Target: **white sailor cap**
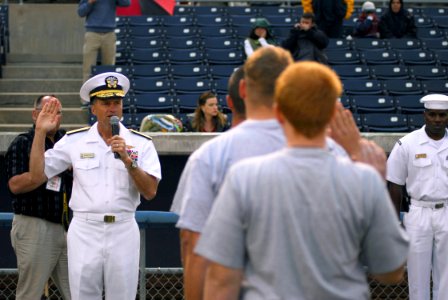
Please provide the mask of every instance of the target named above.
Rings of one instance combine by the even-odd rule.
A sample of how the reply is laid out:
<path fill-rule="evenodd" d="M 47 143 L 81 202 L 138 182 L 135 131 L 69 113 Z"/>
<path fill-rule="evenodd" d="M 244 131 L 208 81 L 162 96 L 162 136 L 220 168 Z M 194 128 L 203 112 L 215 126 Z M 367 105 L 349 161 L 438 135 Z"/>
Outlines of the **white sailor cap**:
<path fill-rule="evenodd" d="M 129 79 L 121 73 L 111 72 L 105 72 L 107 73 L 102 73 L 95 76 L 86 81 L 82 86 L 80 90 L 80 96 L 84 104 L 90 103 L 93 98 L 104 99 L 112 98 L 117 97 L 123 98 L 129 90 L 130 84 Z"/>
<path fill-rule="evenodd" d="M 420 99 L 420 102 L 424 103 L 424 107 L 427 109 L 444 110 L 448 110 L 448 97 L 447 95 L 439 94 L 430 94 L 425 96 Z"/>

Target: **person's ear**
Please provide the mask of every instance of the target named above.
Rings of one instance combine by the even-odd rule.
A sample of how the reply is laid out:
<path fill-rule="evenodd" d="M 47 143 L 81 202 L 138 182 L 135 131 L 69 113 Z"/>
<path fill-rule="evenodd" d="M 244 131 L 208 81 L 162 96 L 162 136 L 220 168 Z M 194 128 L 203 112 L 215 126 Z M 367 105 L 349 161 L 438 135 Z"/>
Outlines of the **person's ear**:
<path fill-rule="evenodd" d="M 227 105 L 229 108 L 229 109 L 233 111 L 234 107 L 232 98 L 228 95 L 226 95 L 226 101 Z"/>
<path fill-rule="evenodd" d="M 246 83 L 244 78 L 240 80 L 239 85 L 239 94 L 242 99 L 245 100 L 246 96 Z"/>
<path fill-rule="evenodd" d="M 283 124 L 285 122 L 285 118 L 283 114 L 279 108 L 278 104 L 275 102 L 274 101 L 273 108 L 273 109 L 275 117 L 280 124 Z"/>
<path fill-rule="evenodd" d="M 35 123 L 38 117 L 39 113 L 40 112 L 36 109 L 33 109 L 32 114 L 32 118 L 34 123 Z"/>

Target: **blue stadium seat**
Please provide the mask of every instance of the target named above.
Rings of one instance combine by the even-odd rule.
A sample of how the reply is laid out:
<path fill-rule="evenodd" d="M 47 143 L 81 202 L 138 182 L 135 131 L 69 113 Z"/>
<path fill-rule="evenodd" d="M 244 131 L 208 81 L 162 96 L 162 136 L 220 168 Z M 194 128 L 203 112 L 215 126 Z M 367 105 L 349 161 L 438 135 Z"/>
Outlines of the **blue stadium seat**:
<path fill-rule="evenodd" d="M 245 15 L 253 17 L 256 16 L 259 12 L 258 8 L 254 7 L 244 6 L 230 6 L 226 8 L 226 10 L 227 14 L 232 16 L 239 15 Z"/>
<path fill-rule="evenodd" d="M 134 78 L 147 78 L 152 77 L 152 78 L 156 77 L 157 78 L 168 77 L 168 67 L 164 65 L 158 64 L 150 64 L 146 65 L 136 65 L 130 66 L 130 75 Z"/>
<path fill-rule="evenodd" d="M 203 55 L 202 51 L 190 49 L 171 49 L 168 53 L 167 57 L 170 63 L 173 64 L 202 64 L 204 56 Z"/>
<path fill-rule="evenodd" d="M 129 54 L 129 58 L 132 63 L 135 64 L 149 64 L 154 63 L 165 64 L 166 62 L 166 54 L 164 50 L 162 49 L 132 49 L 132 50 Z"/>
<path fill-rule="evenodd" d="M 112 72 L 121 73 L 127 76 L 129 75 L 129 69 L 127 66 L 109 65 L 96 65 L 91 67 L 91 75 L 93 76 L 102 73 L 108 72 Z"/>
<path fill-rule="evenodd" d="M 445 16 L 434 16 L 433 19 L 435 25 L 439 28 L 448 28 L 448 15 L 443 15 Z"/>
<path fill-rule="evenodd" d="M 226 16 L 222 15 L 197 15 L 196 17 L 195 24 L 198 26 L 206 26 L 204 27 L 212 26 L 227 27 L 228 23 L 228 19 Z"/>
<path fill-rule="evenodd" d="M 419 81 L 410 79 L 391 79 L 387 80 L 384 80 L 383 83 L 384 88 L 386 92 L 390 95 L 419 95 L 423 94 L 423 92 L 422 87 Z"/>
<path fill-rule="evenodd" d="M 439 7 L 423 7 L 421 8 L 420 9 L 422 14 L 428 16 L 432 17 L 437 16 L 441 16 L 448 15 L 448 10 L 447 8 Z"/>
<path fill-rule="evenodd" d="M 343 107 L 347 109 L 351 109 L 352 105 L 351 104 L 351 97 L 347 95 L 342 95 L 339 99 L 339 100 L 343 106 Z"/>
<path fill-rule="evenodd" d="M 405 132 L 409 131 L 408 123 L 407 119 L 407 115 L 402 114 L 390 113 L 371 113 L 367 114 L 363 114 L 362 117 L 363 131 L 368 132 Z"/>
<path fill-rule="evenodd" d="M 272 31 L 275 39 L 280 42 L 281 41 L 288 38 L 289 35 L 291 30 L 291 26 L 277 26 L 272 28 Z"/>
<path fill-rule="evenodd" d="M 155 39 L 158 38 L 163 37 L 164 33 L 164 31 L 161 27 L 153 26 L 134 26 L 128 28 L 128 32 L 130 36 L 135 37 L 150 37 Z"/>
<path fill-rule="evenodd" d="M 167 95 L 171 93 L 171 85 L 170 80 L 165 79 L 143 78 L 136 78 L 131 81 L 131 85 L 133 92 L 137 94 L 148 93 L 167 94 Z"/>
<path fill-rule="evenodd" d="M 174 15 L 192 15 L 194 13 L 194 9 L 196 9 L 192 6 L 186 5 L 176 5 L 174 9 Z"/>
<path fill-rule="evenodd" d="M 169 15 L 161 15 L 163 16 L 159 16 L 160 20 L 161 23 L 166 27 L 189 27 L 194 25 L 194 22 L 193 17 L 186 15 L 171 16 Z"/>
<path fill-rule="evenodd" d="M 444 50 L 448 50 L 448 38 L 444 38 L 440 39 L 429 39 L 424 41 L 424 45 L 427 49 L 437 52 L 435 51 Z"/>
<path fill-rule="evenodd" d="M 352 64 L 348 64 L 350 65 L 333 65 L 332 67 L 341 79 L 366 79 L 370 78 L 370 70 L 368 66 L 364 65 Z"/>
<path fill-rule="evenodd" d="M 234 31 L 234 29 L 230 27 L 219 27 L 211 26 L 209 27 L 200 27 L 198 31 L 199 35 L 203 38 L 210 37 L 222 37 L 229 38 L 233 37 Z"/>
<path fill-rule="evenodd" d="M 142 93 L 144 94 L 139 94 L 132 96 L 136 114 L 137 113 L 147 113 L 151 112 L 156 113 L 173 113 L 173 107 L 174 109 L 173 102 L 173 97 L 169 95 L 165 94 L 147 93 Z M 140 124 L 140 122 L 137 123 Z"/>
<path fill-rule="evenodd" d="M 172 82 L 172 86 L 173 90 L 177 95 L 182 94 L 194 94 L 198 96 L 203 92 L 213 90 L 213 86 L 212 82 L 208 79 L 186 78 L 179 78 L 177 79 L 173 79 Z"/>
<path fill-rule="evenodd" d="M 234 31 L 234 35 L 238 38 L 242 40 L 243 40 L 248 37 L 252 29 L 252 25 L 248 24 L 244 24 L 246 25 L 233 25 L 232 27 Z"/>
<path fill-rule="evenodd" d="M 448 79 L 447 74 L 447 72 L 446 68 L 434 65 L 416 65 L 414 66 L 410 66 L 410 72 L 415 79 L 421 80 L 442 79 Z"/>
<path fill-rule="evenodd" d="M 156 39 L 151 37 L 144 37 L 139 36 L 135 37 L 131 37 L 127 40 L 127 44 L 130 48 L 135 49 L 159 49 L 164 48 L 165 44 L 163 39 L 159 38 Z"/>
<path fill-rule="evenodd" d="M 438 63 L 444 66 L 448 66 L 448 50 L 445 50 L 441 51 L 437 51 L 437 53 L 436 55 Z"/>
<path fill-rule="evenodd" d="M 226 8 L 224 7 L 206 6 L 195 6 L 194 9 L 194 14 L 199 15 L 206 14 L 204 15 L 217 14 L 219 15 L 227 13 L 226 12 Z"/>
<path fill-rule="evenodd" d="M 423 89 L 425 90 L 425 93 L 431 93 L 448 94 L 448 81 L 446 80 L 422 80 Z"/>
<path fill-rule="evenodd" d="M 424 111 L 424 105 L 419 101 L 422 97 L 422 95 L 401 95 L 395 97 L 395 102 L 397 110 L 398 111 L 402 113 L 408 114 L 412 114 L 419 113 Z"/>
<path fill-rule="evenodd" d="M 389 113 L 395 112 L 395 105 L 394 100 L 391 96 L 377 95 L 352 95 L 351 98 L 351 103 L 353 111 L 357 113 L 374 113 L 391 112 Z"/>
<path fill-rule="evenodd" d="M 434 54 L 432 51 L 426 50 L 420 50 L 414 49 L 412 50 L 401 50 L 399 54 L 400 59 L 404 64 L 409 65 L 423 65 L 434 64 L 436 63 Z"/>
<path fill-rule="evenodd" d="M 216 37 L 212 38 L 208 37 L 209 38 L 203 38 L 203 45 L 205 49 L 223 49 L 236 50 L 237 48 L 241 48 L 242 44 L 242 41 L 231 38 L 221 37 Z"/>
<path fill-rule="evenodd" d="M 179 114 L 180 113 L 184 113 L 193 112 L 196 108 L 198 104 L 198 99 L 200 95 L 201 94 L 183 94 L 181 95 L 177 95 L 176 98 L 177 106 Z"/>
<path fill-rule="evenodd" d="M 397 50 L 421 49 L 422 48 L 422 44 L 420 40 L 416 39 L 413 39 L 401 38 L 399 39 L 389 39 L 388 42 L 390 49 Z"/>
<path fill-rule="evenodd" d="M 358 52 L 357 51 L 349 50 L 341 50 L 337 49 L 339 50 L 327 50 L 326 53 L 328 59 L 328 63 L 331 65 L 341 64 L 345 65 L 346 64 L 361 64 L 360 56 Z"/>
<path fill-rule="evenodd" d="M 220 64 L 237 65 L 241 65 L 243 62 L 243 56 L 242 51 L 231 51 L 224 49 L 225 50 L 219 49 L 209 49 L 206 53 L 206 57 L 209 64 L 211 65 Z"/>
<path fill-rule="evenodd" d="M 198 36 L 198 29 L 194 26 L 172 26 L 168 27 L 165 27 L 164 30 L 165 37 L 169 38 L 170 37 L 194 37 Z"/>
<path fill-rule="evenodd" d="M 228 78 L 218 78 L 213 81 L 214 83 L 214 90 L 216 94 L 219 94 L 226 95 L 228 90 Z"/>
<path fill-rule="evenodd" d="M 377 79 L 409 79 L 410 77 L 407 66 L 397 65 L 375 65 L 370 67 L 372 75 Z"/>
<path fill-rule="evenodd" d="M 193 77 L 199 79 L 203 79 L 208 78 L 209 71 L 207 67 L 205 65 L 191 64 L 187 64 L 183 65 L 171 65 L 170 70 L 170 74 L 173 79 L 178 78 Z"/>
<path fill-rule="evenodd" d="M 422 39 L 430 39 L 441 38 L 445 37 L 445 34 L 443 30 L 433 27 L 431 28 L 417 28 L 417 38 Z"/>
<path fill-rule="evenodd" d="M 161 21 L 159 17 L 157 16 L 130 16 L 128 20 L 128 25 L 131 26 L 157 26 L 161 25 Z"/>
<path fill-rule="evenodd" d="M 369 65 L 390 64 L 398 64 L 398 57 L 396 51 L 392 50 L 364 50 L 361 54 L 362 57 L 365 62 Z"/>
<path fill-rule="evenodd" d="M 260 16 L 269 19 L 270 16 L 280 16 L 282 15 L 291 16 L 296 8 L 289 7 L 271 6 L 258 6 L 257 9 Z"/>
<path fill-rule="evenodd" d="M 339 49 L 340 50 L 350 50 L 352 47 L 352 42 L 349 40 L 345 39 L 333 38 L 329 38 L 329 43 L 326 49 L 329 50 Z"/>
<path fill-rule="evenodd" d="M 420 15 L 415 17 L 415 26 L 418 28 L 433 28 L 435 27 L 434 24 L 432 17 L 424 16 Z"/>
<path fill-rule="evenodd" d="M 166 47 L 169 49 L 190 49 L 198 51 L 201 47 L 201 42 L 200 38 L 196 37 L 190 37 L 175 37 L 167 38 L 165 44 L 166 42 Z"/>
<path fill-rule="evenodd" d="M 408 115 L 408 125 L 410 130 L 412 131 L 418 129 L 420 129 L 425 123 L 424 116 L 421 112 L 420 114 L 412 114 Z"/>
<path fill-rule="evenodd" d="M 250 15 L 230 15 L 229 18 L 229 23 L 233 25 L 231 26 L 252 26 L 256 19 L 256 16 Z"/>
<path fill-rule="evenodd" d="M 209 72 L 210 76 L 214 79 L 222 78 L 226 78 L 228 79 L 233 72 L 238 68 L 238 65 L 212 65 L 211 67 L 210 65 Z"/>
<path fill-rule="evenodd" d="M 384 93 L 381 81 L 377 80 L 367 79 L 349 79 L 343 81 L 343 87 L 346 95 L 378 95 Z"/>
<path fill-rule="evenodd" d="M 388 47 L 387 41 L 383 39 L 363 38 L 355 38 L 357 39 L 353 39 L 352 44 L 353 49 L 360 50 L 386 50 Z"/>
<path fill-rule="evenodd" d="M 279 16 L 271 16 L 268 20 L 270 23 L 272 27 L 288 27 L 292 28 L 297 22 L 298 21 L 294 18 L 290 16 L 281 15 Z"/>

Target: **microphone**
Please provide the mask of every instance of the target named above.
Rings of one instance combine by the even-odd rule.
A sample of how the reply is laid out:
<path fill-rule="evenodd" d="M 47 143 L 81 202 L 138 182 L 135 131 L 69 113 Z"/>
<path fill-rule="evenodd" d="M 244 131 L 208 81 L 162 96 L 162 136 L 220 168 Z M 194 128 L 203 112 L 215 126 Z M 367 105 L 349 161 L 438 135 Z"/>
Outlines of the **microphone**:
<path fill-rule="evenodd" d="M 119 127 L 119 118 L 117 116 L 113 116 L 110 118 L 110 122 L 112 131 L 112 135 L 119 135 L 120 128 Z M 120 159 L 120 157 L 119 153 L 115 152 L 114 151 L 114 156 L 116 159 Z"/>

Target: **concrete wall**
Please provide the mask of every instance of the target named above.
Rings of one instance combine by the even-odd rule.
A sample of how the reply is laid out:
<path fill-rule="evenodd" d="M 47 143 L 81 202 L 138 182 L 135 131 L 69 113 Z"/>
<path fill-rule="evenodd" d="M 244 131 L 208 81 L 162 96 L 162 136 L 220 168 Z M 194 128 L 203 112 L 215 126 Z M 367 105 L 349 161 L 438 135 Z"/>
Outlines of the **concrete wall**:
<path fill-rule="evenodd" d="M 72 54 L 81 55 L 83 42 L 84 28 L 84 19 L 79 17 L 77 13 L 77 4 L 10 4 L 10 16 L 9 20 L 10 30 L 10 47 L 11 53 L 20 54 L 46 55 L 51 54 L 57 55 Z"/>

